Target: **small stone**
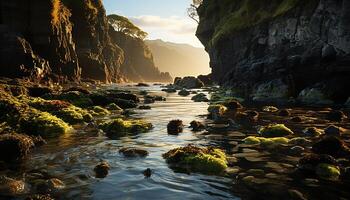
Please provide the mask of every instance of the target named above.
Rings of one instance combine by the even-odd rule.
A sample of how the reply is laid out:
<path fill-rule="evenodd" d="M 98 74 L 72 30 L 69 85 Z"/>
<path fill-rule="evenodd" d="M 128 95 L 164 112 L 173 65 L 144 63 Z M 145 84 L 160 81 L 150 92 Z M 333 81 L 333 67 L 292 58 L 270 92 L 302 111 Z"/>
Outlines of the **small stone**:
<path fill-rule="evenodd" d="M 283 109 L 279 111 L 278 115 L 280 116 L 287 117 L 291 115 L 290 111 L 287 109 Z"/>
<path fill-rule="evenodd" d="M 147 150 L 142 149 L 138 148 L 131 148 L 125 147 L 127 148 L 123 148 L 119 150 L 119 153 L 123 154 L 126 157 L 145 157 L 149 155 L 147 154 L 149 154 Z"/>
<path fill-rule="evenodd" d="M 146 178 L 150 178 L 152 174 L 152 170 L 149 168 L 147 168 L 143 173 Z"/>
<path fill-rule="evenodd" d="M 205 125 L 198 121 L 192 121 L 190 124 L 190 128 L 192 128 L 192 131 L 199 132 L 197 131 L 201 131 L 205 129 Z"/>
<path fill-rule="evenodd" d="M 138 107 L 140 108 L 138 109 L 143 110 L 151 110 L 151 106 L 143 105 L 142 105 Z"/>
<path fill-rule="evenodd" d="M 167 130 L 168 134 L 175 135 L 176 135 L 182 132 L 183 130 L 184 124 L 183 126 L 183 121 L 181 120 L 173 120 L 169 122 L 167 126 Z"/>
<path fill-rule="evenodd" d="M 104 161 L 100 163 L 94 168 L 94 170 L 96 178 L 104 178 L 108 175 L 110 168 L 110 164 L 109 166 L 108 162 Z"/>
<path fill-rule="evenodd" d="M 328 126 L 325 130 L 324 129 L 325 135 L 330 136 L 335 136 L 340 137 L 341 135 L 345 130 L 343 128 L 333 125 Z"/>
<path fill-rule="evenodd" d="M 341 111 L 337 110 L 333 110 L 329 112 L 326 117 L 328 120 L 336 122 L 340 122 L 347 118 L 347 116 Z"/>
<path fill-rule="evenodd" d="M 182 90 L 178 92 L 178 95 L 183 96 L 189 96 L 190 94 L 191 93 L 187 90 Z"/>

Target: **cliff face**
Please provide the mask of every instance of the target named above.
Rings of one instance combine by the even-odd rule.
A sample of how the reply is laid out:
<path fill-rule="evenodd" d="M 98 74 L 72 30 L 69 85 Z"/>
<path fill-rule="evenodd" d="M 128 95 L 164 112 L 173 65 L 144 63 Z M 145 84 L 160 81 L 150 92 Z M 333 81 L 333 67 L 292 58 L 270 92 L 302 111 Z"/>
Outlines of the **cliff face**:
<path fill-rule="evenodd" d="M 1 46 L 0 53 L 1 59 L 0 64 L 0 76 L 15 77 L 30 77 L 36 80 L 43 78 L 51 78 L 58 77 L 61 79 L 80 80 L 80 78 L 89 78 L 109 82 L 118 82 L 121 78 L 119 68 L 123 57 L 122 50 L 116 45 L 112 43 L 108 33 L 109 27 L 104 8 L 101 1 L 96 0 L 12 0 L 10 1 L 0 1 L 0 42 Z"/>
<path fill-rule="evenodd" d="M 80 79 L 80 71 L 71 32 L 72 25 L 69 19 L 71 14 L 67 8 L 55 1 L 39 0 L 35 1 L 25 0 L 14 0 L 12 1 L 0 1 L 0 32 L 1 54 L 0 71 L 2 76 L 15 77 L 30 76 L 37 78 L 46 76 L 52 72 L 61 76 L 66 76 L 72 79 Z"/>
<path fill-rule="evenodd" d="M 115 32 L 111 27 L 110 34 L 114 42 L 123 49 L 124 53 L 124 62 L 121 67 L 121 71 L 123 75 L 125 75 L 128 80 L 135 82 L 172 82 L 172 78 L 168 72 L 160 72 L 158 68 L 156 67 L 154 62 L 152 53 L 148 46 L 147 46 L 143 40 L 129 36 L 120 32 Z"/>
<path fill-rule="evenodd" d="M 221 85 L 233 86 L 237 93 L 258 100 L 283 99 L 290 97 L 297 97 L 303 99 L 322 98 L 342 102 L 350 95 L 347 87 L 350 83 L 350 2 L 346 0 L 310 0 L 306 1 L 298 0 L 205 0 L 198 10 L 200 21 L 197 34 L 210 56 L 213 79 Z"/>
<path fill-rule="evenodd" d="M 96 79 L 109 82 L 118 82 L 121 78 L 119 70 L 121 64 L 123 60 L 123 54 L 121 49 L 111 41 L 109 34 L 109 27 L 105 10 L 101 1 L 99 0 L 63 0 L 63 2 L 72 12 L 71 20 L 74 24 L 73 29 L 73 36 L 76 43 L 77 53 L 82 71 L 82 77 L 87 78 Z"/>

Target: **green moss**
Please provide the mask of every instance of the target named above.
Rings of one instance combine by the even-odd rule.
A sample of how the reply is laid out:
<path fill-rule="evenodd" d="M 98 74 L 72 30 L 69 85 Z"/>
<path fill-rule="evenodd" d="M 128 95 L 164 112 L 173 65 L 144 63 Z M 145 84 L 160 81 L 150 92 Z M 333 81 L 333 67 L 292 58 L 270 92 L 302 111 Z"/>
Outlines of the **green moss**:
<path fill-rule="evenodd" d="M 42 112 L 38 110 L 34 109 L 28 109 L 25 114 L 24 112 L 19 122 L 20 126 L 20 129 L 25 133 L 31 135 L 39 135 L 46 138 L 51 137 L 55 137 L 66 133 L 70 131 L 72 129 L 71 128 L 67 123 L 60 119 L 46 112 Z"/>
<path fill-rule="evenodd" d="M 207 110 L 208 110 L 209 113 L 214 114 L 214 113 L 216 114 L 223 115 L 227 110 L 227 108 L 225 106 L 218 104 L 214 105 L 210 105 Z"/>
<path fill-rule="evenodd" d="M 244 139 L 243 138 L 244 143 L 248 145 L 260 145 L 266 148 L 272 148 L 278 145 L 284 144 L 288 144 L 290 140 L 288 138 L 282 137 L 268 138 L 260 137 L 250 136 Z"/>
<path fill-rule="evenodd" d="M 102 116 L 111 114 L 108 110 L 100 106 L 94 106 L 92 109 L 92 111 L 93 115 L 98 116 Z"/>
<path fill-rule="evenodd" d="M 340 175 L 340 171 L 339 167 L 332 165 L 324 163 L 320 163 L 316 168 L 316 173 L 320 178 L 328 180 L 338 180 Z"/>
<path fill-rule="evenodd" d="M 123 109 L 119 107 L 119 106 L 114 103 L 112 103 L 107 106 L 107 107 L 109 110 L 116 111 L 122 111 Z"/>
<path fill-rule="evenodd" d="M 174 167 L 181 168 L 187 170 L 208 174 L 215 174 L 222 173 L 227 167 L 227 159 L 225 154 L 222 150 L 208 147 L 209 148 L 201 148 L 190 145 L 178 148 L 172 150 L 162 155 L 166 160 L 168 164 L 172 165 Z"/>
<path fill-rule="evenodd" d="M 260 134 L 264 137 L 281 137 L 290 135 L 294 134 L 293 131 L 288 128 L 283 124 L 269 124 L 271 125 L 264 126 L 259 130 Z"/>
<path fill-rule="evenodd" d="M 119 137 L 128 135 L 128 133 L 137 133 L 146 132 L 152 129 L 152 124 L 141 120 L 124 120 L 120 118 L 116 119 L 114 119 L 114 120 L 103 123 L 99 126 L 108 136 L 112 136 Z"/>
<path fill-rule="evenodd" d="M 27 103 L 31 106 L 41 111 L 50 113 L 51 114 L 57 117 L 70 124 L 75 124 L 85 122 L 91 122 L 93 118 L 91 114 L 88 111 L 81 108 L 75 106 L 67 102 L 59 100 L 46 100 L 39 98 L 31 98 L 27 100 Z"/>
<path fill-rule="evenodd" d="M 205 46 L 213 47 L 220 41 L 238 31 L 244 29 L 254 26 L 263 22 L 279 16 L 283 15 L 294 8 L 300 3 L 304 3 L 305 6 L 311 3 L 317 2 L 314 0 L 309 0 L 306 2 L 300 0 L 231 0 L 209 1 L 204 1 L 198 12 L 200 17 L 200 21 L 204 21 L 210 19 L 215 21 L 217 25 L 214 30 L 214 32 L 209 43 Z"/>
<path fill-rule="evenodd" d="M 77 91 L 68 91 L 70 92 L 66 92 L 56 95 L 48 94 L 50 95 L 46 95 L 42 98 L 49 100 L 61 100 L 66 101 L 78 107 L 80 107 L 84 108 L 92 106 L 93 104 L 92 100 L 87 95 Z"/>

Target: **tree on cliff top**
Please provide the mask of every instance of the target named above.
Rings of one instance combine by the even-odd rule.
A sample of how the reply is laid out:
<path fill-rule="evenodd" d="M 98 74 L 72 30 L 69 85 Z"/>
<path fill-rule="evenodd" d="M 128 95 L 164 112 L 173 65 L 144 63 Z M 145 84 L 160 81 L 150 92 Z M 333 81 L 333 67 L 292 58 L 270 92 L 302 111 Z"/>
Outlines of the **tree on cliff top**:
<path fill-rule="evenodd" d="M 148 34 L 132 23 L 128 18 L 121 16 L 113 14 L 108 16 L 108 21 L 117 32 L 121 32 L 132 37 L 138 38 L 144 40 L 147 36 Z"/>
<path fill-rule="evenodd" d="M 189 17 L 198 23 L 199 23 L 199 17 L 197 11 L 198 7 L 203 3 L 203 0 L 192 0 L 192 4 L 189 5 L 191 6 L 187 9 L 187 13 Z"/>

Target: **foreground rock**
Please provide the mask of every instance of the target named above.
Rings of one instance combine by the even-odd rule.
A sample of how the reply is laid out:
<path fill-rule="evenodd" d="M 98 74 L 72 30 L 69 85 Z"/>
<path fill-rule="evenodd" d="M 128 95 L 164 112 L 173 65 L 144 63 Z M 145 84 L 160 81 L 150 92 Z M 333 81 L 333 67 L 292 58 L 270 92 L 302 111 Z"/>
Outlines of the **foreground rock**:
<path fill-rule="evenodd" d="M 173 120 L 169 122 L 167 126 L 167 130 L 168 134 L 175 135 L 177 135 L 183 131 L 183 126 L 184 128 L 183 121 L 181 120 Z"/>
<path fill-rule="evenodd" d="M 174 168 L 178 168 L 190 172 L 198 172 L 208 174 L 219 174 L 223 172 L 227 167 L 227 161 L 225 153 L 222 150 L 209 147 L 207 148 L 201 148 L 191 145 L 186 146 L 178 148 L 171 150 L 163 155 L 169 165 Z"/>
<path fill-rule="evenodd" d="M 262 136 L 271 138 L 274 137 L 282 137 L 295 134 L 293 132 L 293 131 L 288 128 L 283 124 L 270 124 L 270 125 L 262 127 L 259 131 Z"/>
<path fill-rule="evenodd" d="M 0 160 L 9 162 L 10 161 L 17 161 L 23 159 L 29 152 L 34 146 L 34 144 L 33 140 L 29 137 L 25 135 L 15 134 L 3 134 L 5 135 L 0 135 Z"/>
<path fill-rule="evenodd" d="M 105 178 L 108 174 L 111 167 L 110 166 L 108 163 L 109 162 L 104 161 L 95 166 L 94 170 L 96 178 Z"/>
<path fill-rule="evenodd" d="M 120 118 L 119 118 L 100 124 L 99 126 L 107 135 L 108 137 L 112 138 L 117 137 L 121 137 L 125 136 L 129 134 L 135 134 L 139 133 L 146 132 L 152 129 L 152 124 L 141 120 L 124 120 Z"/>
<path fill-rule="evenodd" d="M 24 181 L 20 180 L 16 180 L 5 176 L 0 176 L 0 194 L 6 196 L 16 196 L 20 195 L 24 193 L 26 188 L 24 187 L 26 186 Z"/>

